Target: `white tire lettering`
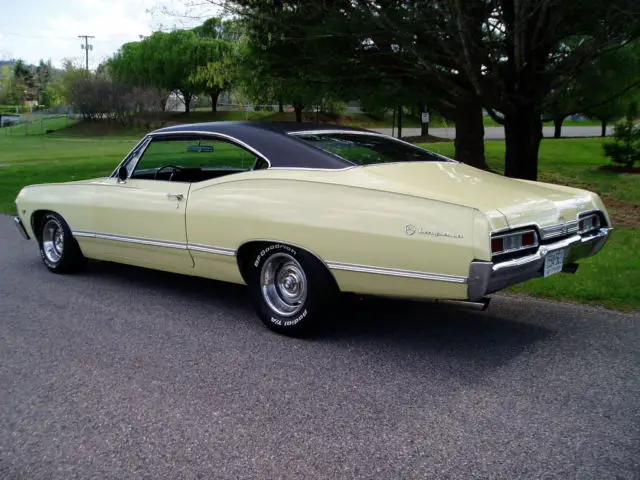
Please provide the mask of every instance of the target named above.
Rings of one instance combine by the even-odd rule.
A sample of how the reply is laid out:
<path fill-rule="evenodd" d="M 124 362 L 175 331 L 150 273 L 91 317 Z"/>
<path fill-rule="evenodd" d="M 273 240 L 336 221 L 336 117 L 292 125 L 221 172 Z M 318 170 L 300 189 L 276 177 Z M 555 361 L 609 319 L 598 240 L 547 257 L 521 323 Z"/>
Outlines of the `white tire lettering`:
<path fill-rule="evenodd" d="M 266 254 L 272 250 L 277 249 L 282 249 L 286 250 L 294 255 L 298 255 L 297 254 L 296 250 L 286 245 L 278 244 L 273 244 L 260 251 L 254 263 L 254 267 L 258 267 L 260 261 Z"/>

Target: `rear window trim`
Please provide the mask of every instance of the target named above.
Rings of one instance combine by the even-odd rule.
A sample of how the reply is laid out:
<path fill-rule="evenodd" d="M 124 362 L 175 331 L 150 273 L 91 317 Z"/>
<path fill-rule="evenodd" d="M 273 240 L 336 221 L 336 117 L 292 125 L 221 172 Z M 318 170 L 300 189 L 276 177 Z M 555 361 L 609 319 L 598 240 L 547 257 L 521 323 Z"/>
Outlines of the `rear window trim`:
<path fill-rule="evenodd" d="M 326 129 L 327 130 L 300 130 L 288 132 L 287 135 L 291 136 L 311 147 L 320 150 L 325 153 L 336 157 L 350 164 L 354 167 L 366 167 L 395 164 L 416 163 L 430 163 L 439 161 L 453 163 L 461 163 L 454 159 L 450 158 L 417 145 L 391 136 L 375 132 L 354 130 Z M 301 135 L 332 135 L 354 135 L 369 136 L 381 138 L 409 146 L 422 151 L 429 155 L 436 157 L 439 160 L 392 161 L 386 162 L 376 162 L 364 164 L 356 163 L 335 153 L 318 147 L 297 137 Z"/>

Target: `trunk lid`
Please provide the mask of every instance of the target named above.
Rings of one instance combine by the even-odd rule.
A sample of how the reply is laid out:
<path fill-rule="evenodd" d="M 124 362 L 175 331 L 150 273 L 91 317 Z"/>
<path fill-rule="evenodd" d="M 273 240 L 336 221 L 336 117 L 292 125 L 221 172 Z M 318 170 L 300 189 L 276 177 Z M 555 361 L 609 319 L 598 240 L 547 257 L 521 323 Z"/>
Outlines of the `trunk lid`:
<path fill-rule="evenodd" d="M 481 170 L 461 163 L 447 162 L 408 162 L 388 164 L 372 165 L 352 170 L 362 176 L 363 186 L 374 187 L 378 189 L 411 195 L 461 205 L 477 209 L 485 213 L 500 212 L 505 218 L 510 228 L 528 224 L 536 224 L 542 228 L 576 220 L 578 212 L 592 207 L 591 195 L 588 191 L 540 183 L 532 183 L 509 178 Z"/>

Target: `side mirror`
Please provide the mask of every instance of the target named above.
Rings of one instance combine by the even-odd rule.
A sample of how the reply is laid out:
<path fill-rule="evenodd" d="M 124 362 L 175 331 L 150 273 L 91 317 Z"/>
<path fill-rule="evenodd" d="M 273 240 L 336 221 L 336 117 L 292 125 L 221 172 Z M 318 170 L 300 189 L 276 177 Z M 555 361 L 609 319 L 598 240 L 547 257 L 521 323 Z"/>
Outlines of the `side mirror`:
<path fill-rule="evenodd" d="M 117 175 L 118 181 L 122 182 L 126 181 L 126 180 L 128 176 L 128 172 L 125 166 L 120 166 L 117 172 Z"/>

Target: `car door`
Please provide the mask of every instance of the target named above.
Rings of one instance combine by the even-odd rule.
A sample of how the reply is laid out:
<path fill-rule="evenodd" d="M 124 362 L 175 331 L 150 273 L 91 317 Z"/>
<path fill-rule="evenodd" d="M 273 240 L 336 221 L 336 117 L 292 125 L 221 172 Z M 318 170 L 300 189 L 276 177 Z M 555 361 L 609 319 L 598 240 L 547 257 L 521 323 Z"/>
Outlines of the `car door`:
<path fill-rule="evenodd" d="M 94 215 L 95 241 L 99 246 L 93 257 L 176 272 L 189 271 L 193 266 L 193 261 L 187 249 L 185 214 L 190 188 L 189 178 L 179 173 L 193 139 L 174 137 L 169 139 L 155 138 L 125 163 L 129 175 L 126 181 L 113 177 L 107 179 L 97 188 L 92 210 Z"/>

